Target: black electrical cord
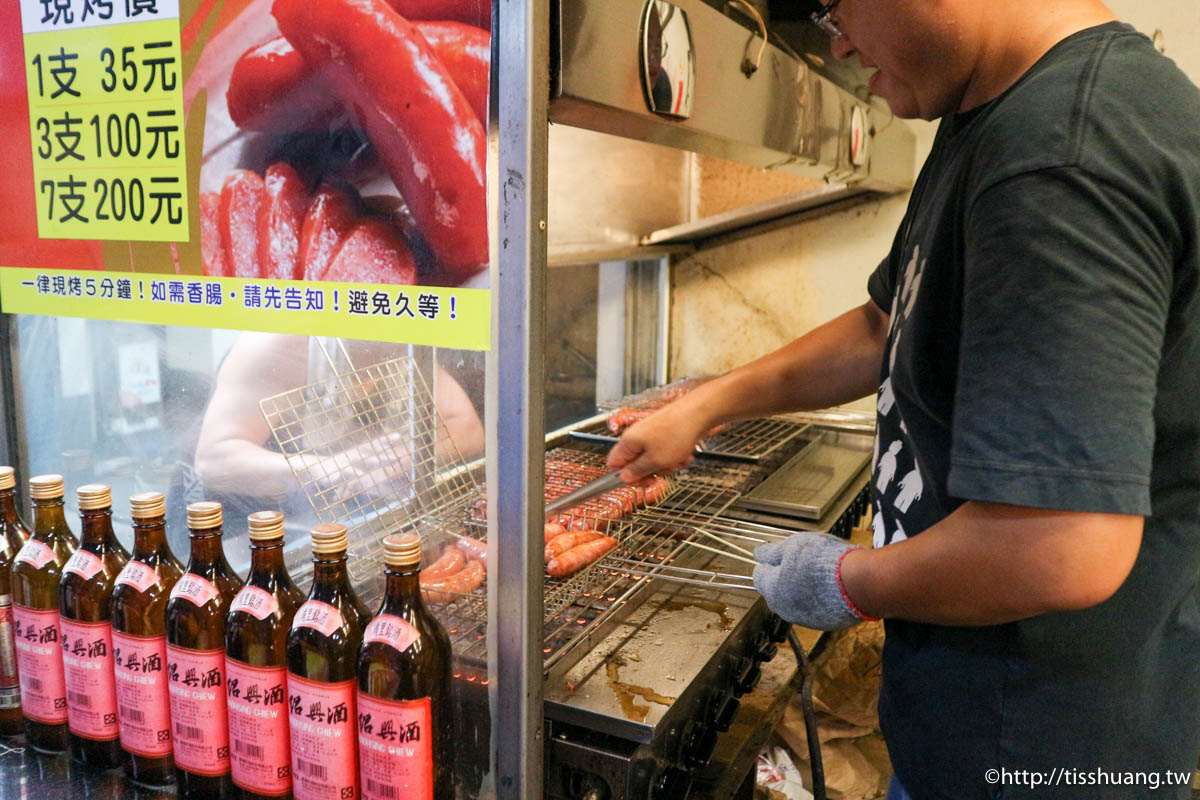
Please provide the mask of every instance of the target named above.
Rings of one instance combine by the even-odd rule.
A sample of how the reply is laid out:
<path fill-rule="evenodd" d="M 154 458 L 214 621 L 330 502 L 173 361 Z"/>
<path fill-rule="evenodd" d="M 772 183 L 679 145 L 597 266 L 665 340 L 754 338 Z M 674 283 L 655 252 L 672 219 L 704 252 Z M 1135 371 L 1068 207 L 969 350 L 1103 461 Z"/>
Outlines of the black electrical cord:
<path fill-rule="evenodd" d="M 793 650 L 801 677 L 801 685 L 799 691 L 807 739 L 812 778 L 812 793 L 815 800 L 826 800 L 826 791 L 822 757 L 812 696 L 812 676 L 803 646 L 798 637 L 793 626 L 788 627 L 788 640 Z"/>

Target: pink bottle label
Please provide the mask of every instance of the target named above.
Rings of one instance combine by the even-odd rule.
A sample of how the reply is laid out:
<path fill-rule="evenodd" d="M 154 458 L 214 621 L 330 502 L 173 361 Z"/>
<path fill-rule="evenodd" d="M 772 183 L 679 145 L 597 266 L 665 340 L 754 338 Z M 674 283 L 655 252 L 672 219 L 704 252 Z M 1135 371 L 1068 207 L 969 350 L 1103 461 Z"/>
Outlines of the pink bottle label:
<path fill-rule="evenodd" d="M 287 716 L 287 675 L 285 667 L 254 667 L 234 659 L 226 658 L 226 667 L 229 729 L 231 746 L 231 768 L 233 783 L 246 790 L 268 795 L 285 794 L 292 789 L 289 726 Z"/>
<path fill-rule="evenodd" d="M 419 631 L 409 623 L 398 616 L 387 614 L 379 614 L 369 623 L 364 633 L 364 642 L 383 642 L 402 652 L 421 636 Z"/>
<path fill-rule="evenodd" d="M 188 572 L 177 581 L 170 595 L 171 598 L 183 597 L 197 606 L 202 606 L 218 596 L 219 592 L 213 584 L 205 578 Z"/>
<path fill-rule="evenodd" d="M 20 688 L 17 667 L 17 658 L 15 646 L 15 632 L 11 595 L 0 595 L 0 711 L 20 707 Z"/>
<path fill-rule="evenodd" d="M 277 611 L 279 607 L 275 597 L 270 593 L 258 587 L 250 586 L 244 586 L 235 597 L 230 607 L 230 612 L 243 611 L 250 614 L 260 620 L 265 619 Z"/>
<path fill-rule="evenodd" d="M 55 558 L 53 550 L 45 543 L 35 539 L 27 540 L 17 555 L 15 561 L 20 562 L 24 561 L 39 569 Z"/>
<path fill-rule="evenodd" d="M 58 610 L 42 610 L 16 605 L 13 607 L 15 644 L 20 682 L 23 714 L 30 719 L 47 724 L 61 724 L 67 722 L 67 706 L 65 681 L 59 637 Z"/>
<path fill-rule="evenodd" d="M 293 789 L 295 800 L 338 800 L 357 797 L 358 780 L 355 702 L 356 682 L 352 680 L 339 683 L 314 682 L 289 673 L 288 681 Z"/>
<path fill-rule="evenodd" d="M 230 772 L 228 721 L 225 682 L 225 650 L 196 650 L 167 645 L 168 677 L 175 763 L 180 768 L 199 775 L 219 776 Z"/>
<path fill-rule="evenodd" d="M 293 621 L 293 627 L 306 627 L 314 629 L 329 638 L 343 626 L 343 619 L 337 608 L 330 604 L 316 600 L 308 600 L 298 610 Z"/>
<path fill-rule="evenodd" d="M 78 575 L 86 580 L 90 579 L 103 569 L 103 561 L 93 553 L 80 549 L 75 551 L 64 565 L 64 572 L 70 572 Z"/>
<path fill-rule="evenodd" d="M 157 583 L 157 576 L 154 568 L 142 562 L 129 560 L 118 575 L 115 584 L 125 584 L 131 586 L 140 593 L 146 592 L 149 588 Z"/>
<path fill-rule="evenodd" d="M 108 741 L 118 738 L 119 733 L 116 690 L 114 677 L 112 631 L 110 622 L 86 623 L 61 617 L 60 622 L 62 642 L 62 654 L 67 695 L 69 730 L 79 736 L 90 739 Z"/>
<path fill-rule="evenodd" d="M 166 636 L 143 637 L 113 631 L 114 663 L 121 745 L 128 751 L 145 757 L 158 758 L 172 753 L 169 700 L 166 673 Z"/>
<path fill-rule="evenodd" d="M 374 697 L 360 690 L 357 694 L 358 737 L 363 800 L 433 800 L 433 774 L 431 704 L 428 697 L 413 701 L 389 701 Z"/>

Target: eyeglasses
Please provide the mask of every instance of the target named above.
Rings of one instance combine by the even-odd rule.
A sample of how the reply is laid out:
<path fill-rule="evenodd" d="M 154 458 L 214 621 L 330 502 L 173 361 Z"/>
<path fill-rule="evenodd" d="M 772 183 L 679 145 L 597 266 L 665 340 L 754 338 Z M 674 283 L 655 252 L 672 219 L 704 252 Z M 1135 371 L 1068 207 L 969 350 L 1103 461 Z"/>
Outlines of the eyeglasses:
<path fill-rule="evenodd" d="M 810 18 L 813 23 L 829 36 L 834 39 L 841 38 L 843 35 L 837 24 L 833 19 L 833 15 L 837 8 L 841 0 L 830 0 L 832 1 L 824 5 L 817 11 L 811 13 Z"/>

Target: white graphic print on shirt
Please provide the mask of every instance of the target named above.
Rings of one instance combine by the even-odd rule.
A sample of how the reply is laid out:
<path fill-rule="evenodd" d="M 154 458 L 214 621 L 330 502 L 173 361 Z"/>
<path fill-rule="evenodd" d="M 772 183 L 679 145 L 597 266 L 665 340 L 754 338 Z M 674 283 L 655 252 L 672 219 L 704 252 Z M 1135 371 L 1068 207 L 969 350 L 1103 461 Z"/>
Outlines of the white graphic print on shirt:
<path fill-rule="evenodd" d="M 921 258 L 919 246 L 914 246 L 892 301 L 887 358 L 887 372 L 880 385 L 877 401 L 877 431 L 874 462 L 875 516 L 873 523 L 873 539 L 876 547 L 907 538 L 900 518 L 920 502 L 925 489 L 922 474 L 911 447 L 906 447 L 908 430 L 897 402 L 893 377 L 905 322 L 915 309 L 927 260 Z"/>
<path fill-rule="evenodd" d="M 880 496 L 885 493 L 889 484 L 895 475 L 897 468 L 897 456 L 904 444 L 899 441 L 893 441 L 886 452 L 880 459 L 877 469 L 877 477 L 876 486 Z"/>

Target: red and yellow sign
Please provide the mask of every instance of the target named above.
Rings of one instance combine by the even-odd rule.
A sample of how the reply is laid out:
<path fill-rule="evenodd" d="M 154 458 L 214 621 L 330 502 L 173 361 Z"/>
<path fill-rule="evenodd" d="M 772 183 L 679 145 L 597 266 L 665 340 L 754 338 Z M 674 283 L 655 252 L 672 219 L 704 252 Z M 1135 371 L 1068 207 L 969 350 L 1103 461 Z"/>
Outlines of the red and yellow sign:
<path fill-rule="evenodd" d="M 0 189 L 0 305 L 4 312 L 103 318 L 166 324 L 336 336 L 486 350 L 490 328 L 487 282 L 486 137 L 490 2 L 475 0 L 21 0 L 0 7 L 0 154 L 7 171 Z"/>

